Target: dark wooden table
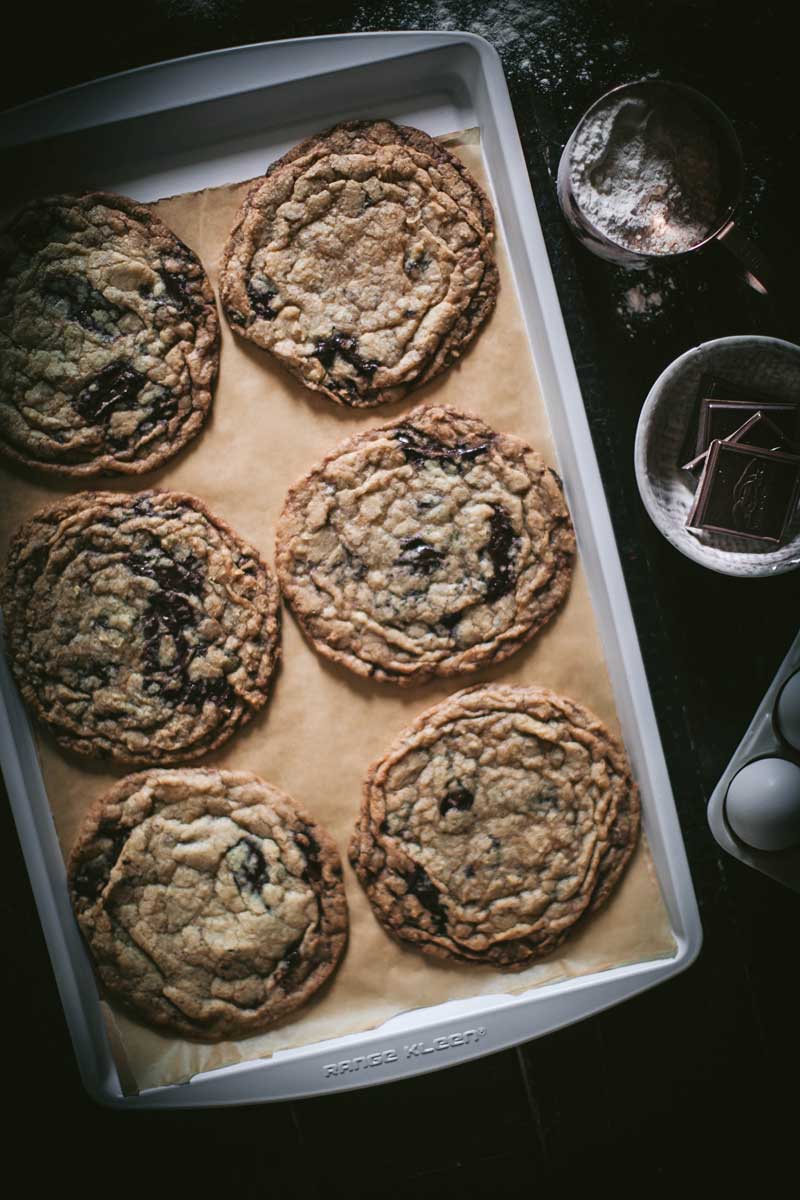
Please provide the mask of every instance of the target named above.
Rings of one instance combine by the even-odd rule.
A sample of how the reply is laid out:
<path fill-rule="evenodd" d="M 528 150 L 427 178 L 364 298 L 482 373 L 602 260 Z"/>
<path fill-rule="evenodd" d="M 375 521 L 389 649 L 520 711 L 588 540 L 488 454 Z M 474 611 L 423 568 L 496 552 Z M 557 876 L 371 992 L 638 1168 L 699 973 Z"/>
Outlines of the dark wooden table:
<path fill-rule="evenodd" d="M 265 4 L 260 0 L 145 0 L 119 9 L 93 0 L 82 5 L 18 6 L 19 35 L 5 41 L 0 107 L 120 69 L 203 50 L 282 37 L 383 28 L 470 28 L 493 39 L 502 53 L 613 518 L 701 910 L 705 940 L 700 960 L 683 976 L 592 1020 L 473 1064 L 350 1094 L 244 1109 L 153 1115 L 115 1114 L 96 1107 L 82 1092 L 11 818 L 3 805 L 4 1056 L 11 1112 L 7 1160 L 22 1159 L 13 1147 L 36 1138 L 24 1160 L 30 1188 L 76 1187 L 83 1196 L 343 1197 L 510 1197 L 538 1195 L 542 1184 L 633 1186 L 644 1192 L 667 1186 L 758 1182 L 768 1195 L 791 1166 L 796 1106 L 784 1107 L 798 1071 L 798 1008 L 793 964 L 800 917 L 799 898 L 723 854 L 708 833 L 704 809 L 708 797 L 797 629 L 800 603 L 798 575 L 749 582 L 715 575 L 681 557 L 655 532 L 640 503 L 632 470 L 633 437 L 642 400 L 656 375 L 682 350 L 714 336 L 757 332 L 800 340 L 798 308 L 791 294 L 800 261 L 794 228 L 798 146 L 795 93 L 796 53 L 783 19 L 788 6 L 762 1 L 740 22 L 729 4 L 653 2 L 420 0 L 381 3 Z M 690 82 L 717 101 L 737 125 L 749 167 L 745 220 L 782 270 L 788 299 L 769 301 L 749 290 L 714 251 L 637 277 L 592 258 L 571 241 L 555 204 L 554 174 L 561 147 L 582 110 L 609 86 L 648 74 Z"/>

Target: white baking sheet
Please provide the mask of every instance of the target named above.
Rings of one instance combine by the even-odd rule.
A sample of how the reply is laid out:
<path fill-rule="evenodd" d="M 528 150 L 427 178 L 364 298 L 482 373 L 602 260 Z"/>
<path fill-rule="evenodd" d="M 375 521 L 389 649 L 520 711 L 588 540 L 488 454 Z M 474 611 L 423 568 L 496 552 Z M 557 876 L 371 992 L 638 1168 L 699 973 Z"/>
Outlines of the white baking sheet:
<path fill-rule="evenodd" d="M 699 950 L 701 928 L 605 502 L 499 60 L 488 44 L 468 35 L 400 34 L 318 39 L 261 46 L 185 60 L 106 81 L 0 121 L 0 144 L 18 143 L 16 177 L 35 185 L 37 174 L 70 187 L 69 172 L 82 171 L 82 184 L 123 190 L 144 200 L 254 174 L 303 134 L 342 117 L 383 114 L 439 133 L 476 124 L 482 128 L 487 169 L 514 269 L 531 346 L 578 535 L 623 733 L 643 792 L 645 825 L 677 948 L 673 957 L 656 963 L 636 963 L 542 988 L 522 998 L 485 997 L 427 1008 L 384 1026 L 379 1032 L 275 1056 L 270 1062 L 217 1071 L 182 1087 L 163 1088 L 125 1099 L 108 1049 L 92 978 L 65 900 L 63 870 L 26 721 L 6 680 L 0 723 L 0 755 L 85 1083 L 104 1102 L 135 1106 L 242 1102 L 359 1085 L 458 1061 L 543 1032 L 615 1002 L 684 968 Z M 53 128 L 60 121 L 59 138 L 35 147 L 20 143 Z"/>

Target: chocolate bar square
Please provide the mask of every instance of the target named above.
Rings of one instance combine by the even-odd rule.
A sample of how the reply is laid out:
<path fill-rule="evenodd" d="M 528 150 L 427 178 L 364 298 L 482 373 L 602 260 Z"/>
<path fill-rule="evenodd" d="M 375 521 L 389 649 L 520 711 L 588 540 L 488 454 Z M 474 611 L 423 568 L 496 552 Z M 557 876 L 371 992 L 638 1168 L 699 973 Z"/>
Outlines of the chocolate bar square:
<path fill-rule="evenodd" d="M 707 449 L 710 439 L 702 446 L 698 445 L 701 400 L 713 400 L 724 400 L 750 404 L 752 409 L 747 415 L 752 415 L 766 404 L 783 403 L 782 399 L 772 395 L 768 395 L 716 375 L 706 374 L 701 377 L 696 394 L 696 404 L 687 428 L 681 450 L 680 462 L 684 462 L 701 454 Z M 746 415 L 742 415 L 740 423 L 744 421 Z M 800 398 L 798 398 L 798 408 L 800 411 Z"/>
<path fill-rule="evenodd" d="M 800 456 L 770 451 L 743 443 L 729 443 L 716 439 L 711 443 L 692 509 L 686 521 L 687 527 L 778 543 L 782 542 L 795 512 L 800 491 Z"/>
<path fill-rule="evenodd" d="M 796 443 L 788 440 L 778 426 L 760 411 L 749 418 L 732 433 L 722 440 L 727 443 L 742 442 L 765 449 L 785 452 L 791 454 L 800 452 L 800 446 Z M 702 470 L 708 452 L 707 450 L 684 465 L 683 469 L 694 473 Z"/>
<path fill-rule="evenodd" d="M 740 427 L 742 423 L 759 412 L 773 422 L 787 439 L 794 441 L 797 437 L 800 406 L 792 402 L 762 401 L 757 403 L 703 398 L 700 410 L 696 454 L 699 455 L 707 450 L 713 440 L 725 440 Z"/>

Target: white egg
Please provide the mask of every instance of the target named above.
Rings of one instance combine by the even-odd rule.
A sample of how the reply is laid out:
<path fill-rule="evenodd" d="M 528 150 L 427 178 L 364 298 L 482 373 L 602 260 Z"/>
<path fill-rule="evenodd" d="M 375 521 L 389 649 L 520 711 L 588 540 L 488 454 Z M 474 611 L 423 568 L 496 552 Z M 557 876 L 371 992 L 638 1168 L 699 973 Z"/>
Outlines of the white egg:
<path fill-rule="evenodd" d="M 800 844 L 800 766 L 785 759 L 771 757 L 752 761 L 744 766 L 736 775 L 729 786 L 725 802 L 727 820 L 735 834 L 744 842 L 759 850 L 776 851 Z"/>
<path fill-rule="evenodd" d="M 787 742 L 796 749 L 800 751 L 800 670 L 788 679 L 780 693 L 775 712 L 778 729 Z"/>

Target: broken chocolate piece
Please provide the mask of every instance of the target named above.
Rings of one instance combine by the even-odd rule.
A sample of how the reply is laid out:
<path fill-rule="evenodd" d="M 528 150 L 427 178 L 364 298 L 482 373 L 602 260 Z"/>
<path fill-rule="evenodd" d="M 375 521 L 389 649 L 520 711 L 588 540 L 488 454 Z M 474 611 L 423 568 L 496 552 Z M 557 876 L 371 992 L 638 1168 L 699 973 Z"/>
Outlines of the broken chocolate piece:
<path fill-rule="evenodd" d="M 768 450 L 796 453 L 800 452 L 800 444 L 789 440 L 775 423 L 759 411 L 748 419 L 732 433 L 721 440 L 727 443 L 744 443 Z M 683 469 L 699 473 L 702 469 L 708 454 L 707 450 L 684 465 Z"/>
<path fill-rule="evenodd" d="M 784 398 L 762 392 L 757 389 L 748 387 L 713 374 L 704 374 L 700 380 L 696 394 L 695 406 L 690 419 L 681 449 L 679 462 L 683 463 L 698 456 L 707 450 L 712 438 L 708 437 L 704 445 L 699 444 L 701 404 L 705 400 L 736 402 L 749 405 L 749 412 L 741 414 L 739 425 L 748 417 L 763 409 L 764 405 L 786 402 Z M 713 434 L 723 439 L 737 427 L 732 425 L 724 434 Z"/>
<path fill-rule="evenodd" d="M 777 426 L 785 437 L 792 441 L 797 439 L 800 408 L 796 403 L 784 401 L 763 401 L 759 403 L 708 399 L 703 399 L 700 410 L 696 455 L 706 452 L 713 440 L 724 440 L 737 430 L 746 420 L 760 412 Z"/>

